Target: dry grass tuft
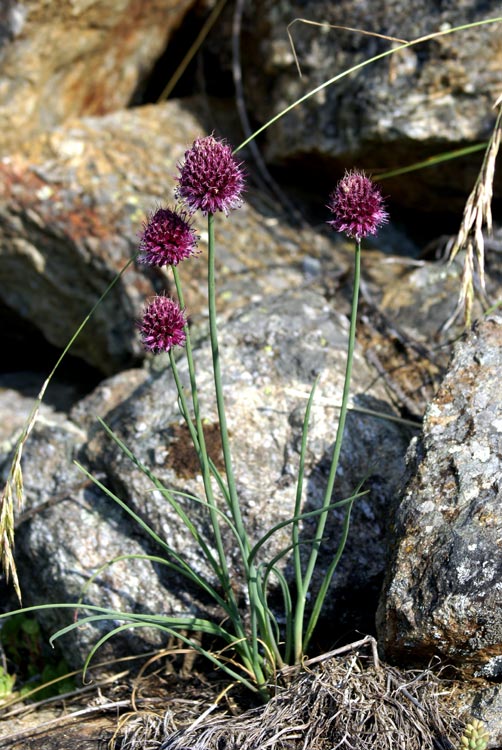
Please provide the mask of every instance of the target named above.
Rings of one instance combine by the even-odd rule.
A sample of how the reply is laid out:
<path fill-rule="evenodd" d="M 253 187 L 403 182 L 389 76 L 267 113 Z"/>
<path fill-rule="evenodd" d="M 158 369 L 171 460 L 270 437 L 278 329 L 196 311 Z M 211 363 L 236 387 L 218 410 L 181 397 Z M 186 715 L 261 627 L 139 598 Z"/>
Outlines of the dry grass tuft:
<path fill-rule="evenodd" d="M 125 714 L 120 719 L 116 730 L 109 744 L 110 749 L 113 750 L 118 747 L 123 750 L 158 750 L 164 738 L 170 733 L 174 731 L 171 712 L 166 712 L 163 719 L 156 712 L 145 711 L 137 711 L 139 712 Z"/>
<path fill-rule="evenodd" d="M 428 670 L 417 672 L 402 672 L 390 666 L 365 663 L 357 653 L 343 658 L 331 658 L 311 669 L 304 669 L 294 682 L 280 690 L 265 706 L 249 710 L 239 716 L 221 715 L 210 717 L 211 707 L 191 725 L 161 738 L 161 734 L 171 726 L 170 712 L 166 712 L 164 728 L 159 718 L 148 735 L 149 720 L 139 716 L 137 728 L 130 722 L 120 745 L 125 750 L 268 750 L 335 750 L 339 748 L 365 750 L 448 750 L 458 746 L 463 726 L 453 715 L 446 699 L 453 689 Z"/>

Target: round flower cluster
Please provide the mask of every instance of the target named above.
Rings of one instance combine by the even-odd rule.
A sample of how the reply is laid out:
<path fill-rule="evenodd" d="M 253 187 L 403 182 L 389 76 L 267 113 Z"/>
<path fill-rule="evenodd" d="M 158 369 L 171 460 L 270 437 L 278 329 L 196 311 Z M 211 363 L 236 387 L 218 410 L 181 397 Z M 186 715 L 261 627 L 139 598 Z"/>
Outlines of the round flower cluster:
<path fill-rule="evenodd" d="M 388 221 L 388 216 L 379 187 L 361 171 L 353 170 L 345 173 L 330 196 L 328 207 L 334 216 L 333 220 L 327 222 L 337 231 L 342 232 L 359 242 L 366 236 L 375 234 L 380 226 Z"/>
<path fill-rule="evenodd" d="M 195 140 L 191 148 L 185 152 L 185 160 L 179 167 L 178 186 L 176 192 L 177 197 L 183 200 L 192 212 L 199 210 L 206 214 L 219 211 L 227 214 L 232 209 L 238 208 L 242 204 L 241 195 L 244 188 L 244 178 L 241 166 L 233 156 L 231 147 L 223 141 L 215 139 L 213 135 Z"/>
<path fill-rule="evenodd" d="M 175 266 L 196 252 L 197 236 L 193 230 L 189 214 L 199 210 L 206 214 L 221 211 L 226 214 L 241 205 L 241 194 L 244 188 L 244 176 L 240 165 L 233 156 L 231 147 L 224 142 L 210 136 L 196 140 L 186 152 L 183 164 L 178 166 L 179 174 L 176 196 L 184 202 L 187 210 L 174 211 L 168 208 L 160 208 L 152 214 L 144 226 L 140 241 L 138 260 L 143 263 L 155 266 Z M 185 344 L 187 320 L 185 314 L 176 302 L 164 296 L 157 296 L 146 308 L 142 320 L 138 325 L 144 348 L 154 353 L 170 350 L 173 346 Z"/>
<path fill-rule="evenodd" d="M 149 221 L 145 223 L 140 242 L 138 260 L 146 264 L 161 267 L 167 265 L 175 266 L 181 261 L 193 255 L 196 251 L 197 237 L 185 212 L 181 211 L 177 213 L 167 208 L 160 208 L 149 217 Z"/>
<path fill-rule="evenodd" d="M 142 320 L 139 326 L 140 333 L 144 347 L 155 354 L 163 351 L 167 352 L 174 346 L 184 344 L 186 338 L 185 329 L 187 322 L 184 312 L 174 300 L 164 296 L 156 296 L 146 308 Z"/>

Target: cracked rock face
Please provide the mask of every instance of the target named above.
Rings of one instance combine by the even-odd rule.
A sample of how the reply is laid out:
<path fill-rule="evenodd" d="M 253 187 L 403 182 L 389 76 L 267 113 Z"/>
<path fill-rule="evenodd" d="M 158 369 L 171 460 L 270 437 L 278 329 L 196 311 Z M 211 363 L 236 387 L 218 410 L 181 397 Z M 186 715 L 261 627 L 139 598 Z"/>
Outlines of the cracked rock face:
<path fill-rule="evenodd" d="M 426 415 L 422 439 L 411 448 L 409 456 L 411 478 L 406 486 L 395 518 L 394 533 L 395 543 L 379 608 L 379 635 L 386 657 L 395 661 L 427 662 L 434 654 L 476 676 L 500 679 L 502 668 L 502 400 L 500 388 L 502 373 L 502 316 L 498 315 L 479 323 L 464 341 L 457 344 L 450 368 Z"/>

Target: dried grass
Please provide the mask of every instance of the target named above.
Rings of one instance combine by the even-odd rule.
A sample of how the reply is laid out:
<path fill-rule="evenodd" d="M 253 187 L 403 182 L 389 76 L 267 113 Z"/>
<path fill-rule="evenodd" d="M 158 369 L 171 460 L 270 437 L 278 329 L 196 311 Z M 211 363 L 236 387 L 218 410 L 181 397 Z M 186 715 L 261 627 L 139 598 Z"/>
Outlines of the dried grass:
<path fill-rule="evenodd" d="M 137 724 L 129 722 L 119 745 L 124 750 L 265 750 L 335 750 L 339 748 L 365 750 L 451 750 L 458 745 L 464 724 L 453 715 L 447 699 L 453 688 L 429 670 L 403 672 L 386 665 L 369 664 L 357 654 L 340 658 L 332 658 L 311 669 L 306 669 L 288 686 L 281 689 L 265 706 L 249 710 L 239 716 L 220 715 L 211 717 L 212 706 L 191 725 L 161 738 L 161 734 L 172 727 L 170 711 L 166 712 L 163 727 L 161 718 L 137 717 Z"/>
<path fill-rule="evenodd" d="M 492 219 L 491 208 L 496 161 L 502 137 L 502 94 L 493 105 L 498 112 L 495 123 L 476 182 L 467 200 L 458 234 L 446 247 L 450 264 L 461 250 L 465 248 L 465 255 L 460 292 L 457 305 L 453 314 L 446 322 L 443 328 L 448 329 L 463 310 L 465 324 L 470 326 L 475 292 L 485 301 L 486 297 L 484 268 L 485 264 L 485 245 L 483 230 L 491 237 L 492 231 Z"/>

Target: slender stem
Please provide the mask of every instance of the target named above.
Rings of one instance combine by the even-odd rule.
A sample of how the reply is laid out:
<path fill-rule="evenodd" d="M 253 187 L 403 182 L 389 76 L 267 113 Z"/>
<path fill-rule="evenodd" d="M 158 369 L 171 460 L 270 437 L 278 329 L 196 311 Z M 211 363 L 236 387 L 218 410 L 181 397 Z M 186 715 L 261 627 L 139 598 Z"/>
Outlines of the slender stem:
<path fill-rule="evenodd" d="M 230 449 L 222 384 L 217 324 L 215 282 L 215 250 L 214 227 L 214 214 L 208 212 L 208 295 L 209 327 L 213 366 L 213 373 L 221 441 L 223 455 L 230 497 L 231 511 L 237 528 L 243 539 L 247 537 L 243 524 L 238 498 Z"/>
<path fill-rule="evenodd" d="M 216 548 L 221 569 L 219 577 L 232 613 L 232 620 L 237 634 L 243 643 L 242 650 L 246 652 L 245 635 L 237 602 L 231 585 L 226 555 L 221 535 L 220 522 L 211 483 L 211 464 L 207 452 L 200 410 L 194 362 L 189 329 L 187 324 L 185 328 L 185 349 L 189 373 L 193 407 L 196 425 L 195 430 L 191 420 L 182 384 L 180 380 L 172 351 L 169 352 L 172 372 L 175 380 L 182 412 L 191 435 L 194 446 L 198 454 L 206 497 L 208 504 L 211 523 Z M 176 267 L 172 267 L 180 307 L 184 307 L 184 298 L 180 278 Z M 252 657 L 248 654 L 247 661 L 252 663 Z"/>
<path fill-rule="evenodd" d="M 354 287 L 353 292 L 346 367 L 344 385 L 337 432 L 327 484 L 322 505 L 323 512 L 319 518 L 310 556 L 304 578 L 297 596 L 294 627 L 295 649 L 295 663 L 301 662 L 305 645 L 303 634 L 304 618 L 307 596 L 321 546 L 338 467 L 348 407 L 355 342 L 360 278 L 360 267 L 361 245 L 357 240 L 355 249 L 354 272 Z"/>
<path fill-rule="evenodd" d="M 197 440 L 193 441 L 198 454 L 202 449 L 207 455 L 199 403 L 194 361 L 189 326 L 185 325 L 185 332 L 186 337 L 185 348 L 189 373 L 192 401 L 197 428 Z M 224 485 L 223 479 L 210 457 L 207 456 L 210 468 L 227 503 L 230 504 L 228 489 Z M 181 282 L 177 268 L 173 266 L 172 269 L 179 302 L 181 307 L 185 307 Z M 193 426 L 187 409 L 185 416 L 189 429 Z M 199 448 L 199 443 L 202 436 L 203 447 Z"/>
<path fill-rule="evenodd" d="M 199 404 L 194 361 L 189 330 L 187 325 L 184 330 L 186 335 L 185 348 L 189 373 L 193 406 L 196 425 L 196 439 L 193 446 L 199 446 L 199 457 L 215 543 L 224 578 L 222 582 L 229 605 L 233 612 L 232 621 L 240 642 L 238 648 L 246 664 L 255 675 L 259 690 L 266 683 L 260 664 L 261 659 L 256 652 L 257 637 L 251 639 L 251 646 L 246 638 L 238 606 L 230 580 L 226 558 L 221 536 L 217 507 L 212 490 L 210 474 L 211 464 L 207 453 Z M 213 354 L 213 366 L 215 359 L 215 348 L 218 366 L 214 368 L 215 388 L 217 396 L 217 404 L 228 489 L 223 486 L 223 481 L 218 472 L 217 480 L 227 500 L 237 531 L 243 562 L 247 559 L 249 552 L 249 543 L 243 525 L 233 480 L 222 392 L 217 335 L 215 303 L 214 262 L 214 226 L 212 240 L 209 244 L 211 249 L 209 253 L 212 258 L 208 263 L 212 270 L 209 276 L 213 279 L 209 286 L 209 307 L 211 346 Z M 191 422 L 182 386 L 177 375 L 175 360 L 171 356 L 171 364 L 183 412 L 190 430 Z M 184 307 L 184 300 L 180 278 L 176 267 L 172 267 L 180 307 Z M 231 480 L 229 479 L 229 466 Z M 236 516 L 235 509 L 239 512 Z"/>
<path fill-rule="evenodd" d="M 182 413 L 191 435 L 192 440 L 195 448 L 198 451 L 205 492 L 209 510 L 213 532 L 214 540 L 218 556 L 219 566 L 216 566 L 212 556 L 209 560 L 218 576 L 222 585 L 226 592 L 231 590 L 228 569 L 225 552 L 222 541 L 217 511 L 215 509 L 216 505 L 212 491 L 207 453 L 203 434 L 201 443 L 200 434 L 195 429 L 189 416 L 188 407 L 172 349 L 169 354 L 171 369 L 178 393 L 179 400 Z"/>
<path fill-rule="evenodd" d="M 440 37 L 486 24 L 498 23 L 502 22 L 502 16 L 474 22 L 446 29 L 414 39 L 406 43 L 385 51 L 371 58 L 365 60 L 345 70 L 311 90 L 275 115 L 248 137 L 234 150 L 234 154 L 241 150 L 251 141 L 267 129 L 273 124 L 296 107 L 322 90 L 330 86 L 339 80 L 373 63 L 390 55 L 395 54 L 404 49 L 433 40 Z"/>
<path fill-rule="evenodd" d="M 258 643 L 261 637 L 266 644 L 272 644 L 273 638 L 267 625 L 266 615 L 258 593 L 258 575 L 255 564 L 249 562 L 250 545 L 248 535 L 243 522 L 236 485 L 231 455 L 222 384 L 218 338 L 216 306 L 214 213 L 208 212 L 208 303 L 210 340 L 212 355 L 214 381 L 222 450 L 230 498 L 230 510 L 244 553 L 242 561 L 245 572 L 248 588 L 251 613 L 251 643 L 254 655 L 254 668 L 258 683 L 264 684 L 264 678 L 261 666 L 262 659 L 257 650 Z"/>
<path fill-rule="evenodd" d="M 188 325 L 185 325 L 185 332 L 186 339 L 185 344 L 185 350 L 187 359 L 194 412 L 196 419 L 196 421 L 200 413 L 194 363 L 191 342 L 190 331 Z M 176 288 L 179 303 L 181 308 L 185 309 L 184 297 L 181 282 L 177 268 L 172 265 L 172 270 Z"/>
<path fill-rule="evenodd" d="M 337 551 L 324 577 L 321 587 L 315 600 L 313 608 L 303 638 L 303 653 L 307 648 L 318 621 L 332 578 L 343 553 L 348 537 L 350 525 L 350 520 L 354 499 L 346 507 L 342 530 L 342 534 Z"/>
<path fill-rule="evenodd" d="M 304 598 L 304 588 L 301 561 L 300 538 L 300 520 L 303 483 L 307 445 L 308 431 L 311 409 L 316 388 L 319 380 L 319 375 L 315 381 L 311 391 L 305 412 L 302 433 L 302 439 L 296 493 L 294 513 L 294 519 L 291 530 L 292 532 L 293 556 L 297 601 Z M 291 636 L 295 631 L 296 623 L 288 622 L 288 629 L 290 633 L 290 638 L 286 640 L 288 651 L 291 651 L 292 645 Z M 302 639 L 301 627 L 297 637 L 294 638 L 294 642 L 299 644 Z M 288 619 L 291 620 L 291 613 Z M 296 658 L 296 648 L 295 650 L 295 660 Z M 287 660 L 289 663 L 289 656 Z"/>

